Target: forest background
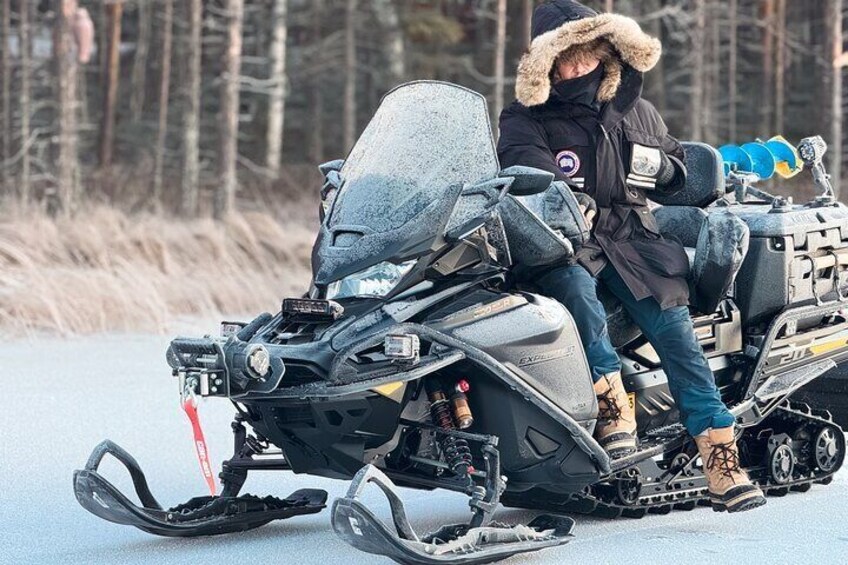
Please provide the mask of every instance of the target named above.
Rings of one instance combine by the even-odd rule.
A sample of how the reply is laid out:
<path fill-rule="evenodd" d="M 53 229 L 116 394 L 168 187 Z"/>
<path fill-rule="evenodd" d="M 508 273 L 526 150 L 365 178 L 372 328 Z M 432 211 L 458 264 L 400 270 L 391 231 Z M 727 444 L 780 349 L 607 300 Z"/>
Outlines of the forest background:
<path fill-rule="evenodd" d="M 512 99 L 517 61 L 528 46 L 533 0 L 0 0 L 0 329 L 9 334 L 52 332 L 67 334 L 121 330 L 172 331 L 176 319 L 273 310 L 281 297 L 301 293 L 309 277 L 309 255 L 316 226 L 320 162 L 345 156 L 387 90 L 409 79 L 440 79 L 462 84 L 487 96 L 493 120 Z M 820 133 L 830 144 L 828 163 L 837 191 L 844 186 L 844 52 L 842 0 L 596 0 L 585 2 L 600 11 L 614 11 L 633 17 L 664 43 L 664 55 L 658 67 L 647 75 L 645 97 L 656 105 L 676 137 L 719 145 L 782 135 L 793 142 Z M 770 187 L 780 194 L 809 199 L 813 190 L 806 175 Z"/>

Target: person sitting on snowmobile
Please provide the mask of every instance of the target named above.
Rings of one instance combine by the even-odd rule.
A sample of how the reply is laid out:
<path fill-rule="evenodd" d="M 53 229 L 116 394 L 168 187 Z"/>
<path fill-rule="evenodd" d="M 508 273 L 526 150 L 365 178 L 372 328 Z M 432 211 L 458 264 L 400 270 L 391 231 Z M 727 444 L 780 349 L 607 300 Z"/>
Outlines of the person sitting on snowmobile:
<path fill-rule="evenodd" d="M 636 418 L 622 382 L 620 361 L 609 337 L 604 308 L 596 293 L 599 283 L 618 298 L 658 353 L 683 423 L 695 440 L 701 455 L 713 505 L 734 512 L 766 503 L 761 491 L 740 468 L 733 426 L 736 420 L 723 403 L 712 372 L 697 339 L 689 312 L 688 257 L 679 242 L 663 238 L 647 202 L 650 191 L 674 193 L 685 187 L 684 148 L 669 133 L 657 110 L 641 97 L 643 74 L 655 66 L 661 54 L 661 43 L 643 32 L 634 20 L 615 14 L 601 14 L 573 0 L 552 0 L 536 8 L 532 20 L 532 45 L 519 63 L 515 101 L 501 114 L 498 152 L 502 167 L 521 165 L 547 170 L 572 187 L 590 226 L 595 219 L 591 240 L 576 252 L 576 261 L 544 268 L 531 277 L 543 293 L 562 302 L 575 319 L 594 379 L 600 414 L 595 438 L 615 458 L 636 450 Z"/>

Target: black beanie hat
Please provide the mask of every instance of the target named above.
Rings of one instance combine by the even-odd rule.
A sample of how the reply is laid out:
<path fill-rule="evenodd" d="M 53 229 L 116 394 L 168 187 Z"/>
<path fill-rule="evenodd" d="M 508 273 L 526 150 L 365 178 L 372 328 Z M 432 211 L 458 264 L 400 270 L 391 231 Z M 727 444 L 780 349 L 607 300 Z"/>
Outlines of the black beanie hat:
<path fill-rule="evenodd" d="M 531 24 L 531 37 L 534 39 L 542 34 L 556 29 L 566 23 L 579 20 L 586 18 L 591 18 L 599 15 L 596 11 L 574 0 L 552 0 L 537 7 L 534 11 Z"/>

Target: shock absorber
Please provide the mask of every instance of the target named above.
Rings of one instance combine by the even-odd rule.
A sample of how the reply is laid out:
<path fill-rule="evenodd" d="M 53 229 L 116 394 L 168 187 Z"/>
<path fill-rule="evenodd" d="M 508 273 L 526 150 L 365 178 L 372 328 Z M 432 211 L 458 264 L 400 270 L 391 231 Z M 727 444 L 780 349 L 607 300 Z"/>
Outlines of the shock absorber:
<path fill-rule="evenodd" d="M 471 453 L 467 440 L 456 438 L 448 434 L 438 434 L 438 441 L 448 466 L 455 475 L 467 475 L 473 471 Z M 456 429 L 452 405 L 439 380 L 431 379 L 427 381 L 427 392 L 430 403 L 431 416 L 434 424 L 443 430 L 449 432 Z"/>

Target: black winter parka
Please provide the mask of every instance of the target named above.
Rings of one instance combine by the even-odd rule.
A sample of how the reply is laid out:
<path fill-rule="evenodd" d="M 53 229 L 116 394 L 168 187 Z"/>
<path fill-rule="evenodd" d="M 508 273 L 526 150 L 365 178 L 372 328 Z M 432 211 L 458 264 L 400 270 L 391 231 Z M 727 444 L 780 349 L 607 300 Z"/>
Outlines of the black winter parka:
<path fill-rule="evenodd" d="M 557 178 L 592 197 L 598 206 L 592 237 L 577 253 L 577 261 L 595 276 L 609 263 L 617 270 L 635 297 L 640 300 L 653 297 L 663 309 L 689 304 L 687 277 L 690 263 L 680 242 L 662 237 L 648 203 L 649 194 L 643 189 L 630 186 L 626 183 L 633 144 L 660 148 L 676 162 L 681 171 L 670 186 L 656 189 L 666 192 L 678 192 L 685 183 L 684 152 L 680 143 L 669 134 L 666 126 L 654 106 L 641 98 L 643 74 L 625 64 L 620 86 L 613 99 L 595 110 L 586 106 L 569 104 L 553 93 L 544 105 L 526 107 L 516 101 L 506 108 L 501 115 L 498 150 L 501 166 L 524 165 L 552 172 Z"/>

